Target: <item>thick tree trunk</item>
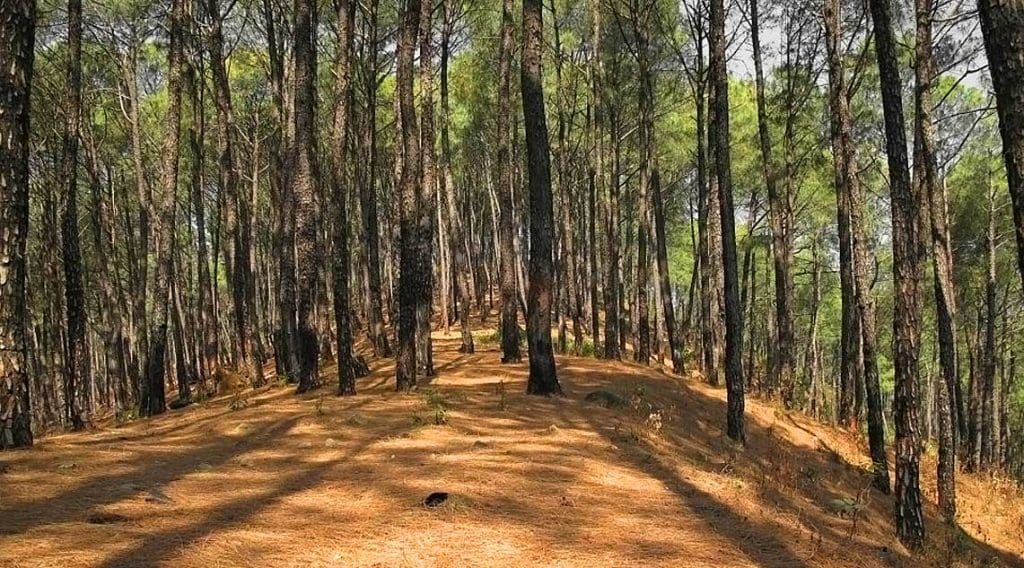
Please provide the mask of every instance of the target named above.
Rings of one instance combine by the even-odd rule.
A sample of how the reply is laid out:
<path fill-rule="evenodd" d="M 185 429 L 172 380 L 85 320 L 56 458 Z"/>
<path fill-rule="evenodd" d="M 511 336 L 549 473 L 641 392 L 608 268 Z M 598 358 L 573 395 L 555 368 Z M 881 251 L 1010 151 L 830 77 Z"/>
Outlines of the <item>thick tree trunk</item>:
<path fill-rule="evenodd" d="M 318 340 L 312 322 L 316 286 L 319 280 L 319 241 L 317 233 L 318 204 L 316 199 L 315 120 L 316 32 L 314 23 L 316 6 L 314 0 L 295 0 L 293 111 L 294 141 L 291 159 L 289 197 L 294 203 L 296 282 L 295 292 L 296 304 L 296 331 L 288 340 L 298 362 L 297 392 L 306 392 L 316 387 L 318 380 Z"/>
<path fill-rule="evenodd" d="M 553 274 L 552 255 L 554 236 L 553 203 L 551 186 L 549 142 L 545 115 L 542 76 L 542 55 L 543 43 L 542 6 L 540 0 L 523 0 L 523 29 L 521 76 L 521 86 L 526 139 L 530 212 L 530 238 L 529 281 L 527 301 L 527 332 L 530 367 L 527 389 L 528 394 L 546 395 L 561 394 L 561 387 L 557 378 L 551 340 L 551 318 Z"/>
<path fill-rule="evenodd" d="M 400 253 L 398 313 L 398 353 L 396 365 L 396 381 L 398 390 L 409 390 L 415 387 L 417 371 L 417 308 L 422 292 L 422 281 L 419 273 L 422 263 L 418 257 L 422 251 L 419 209 L 422 205 L 422 189 L 420 173 L 420 153 L 413 93 L 413 61 L 420 18 L 421 4 L 419 0 L 406 0 L 404 12 L 402 16 L 397 55 L 396 82 L 396 95 L 399 114 L 401 145 L 400 189 L 401 193 L 400 220 Z"/>
<path fill-rule="evenodd" d="M 27 272 L 26 251 L 29 214 L 29 190 L 30 98 L 33 69 L 36 6 L 34 0 L 14 0 L 0 3 L 0 59 L 6 63 L 0 67 L 0 80 L 6 87 L 0 91 L 0 140 L 6 141 L 0 147 L 0 228 L 0 292 L 0 387 L 0 449 L 31 446 L 33 442 L 29 398 L 29 362 L 27 348 L 26 276 Z"/>
<path fill-rule="evenodd" d="M 918 421 L 918 365 L 920 346 L 921 285 L 923 268 L 920 208 L 923 198 L 911 182 L 906 152 L 906 136 L 901 95 L 901 81 L 895 41 L 893 7 L 890 0 L 871 0 L 870 5 L 876 36 L 876 50 L 885 121 L 886 147 L 889 169 L 893 234 L 893 263 L 895 298 L 893 335 L 894 339 L 895 384 L 894 403 L 896 471 L 895 496 L 895 521 L 897 535 L 903 544 L 914 551 L 920 549 L 924 540 L 921 491 L 919 486 L 920 448 Z"/>
<path fill-rule="evenodd" d="M 710 80 L 712 87 L 711 122 L 709 144 L 714 153 L 714 168 L 718 191 L 721 229 L 725 309 L 725 373 L 728 403 L 727 422 L 727 435 L 738 443 L 745 443 L 744 418 L 744 380 L 742 356 L 743 324 L 740 304 L 735 232 L 735 221 L 731 177 L 728 81 L 726 65 L 726 38 L 725 34 L 726 10 L 723 0 L 711 0 L 710 33 Z"/>
<path fill-rule="evenodd" d="M 182 40 L 183 0 L 173 0 L 170 15 L 170 46 L 168 56 L 168 108 L 166 116 L 167 131 L 165 135 L 161 176 L 161 194 L 156 205 L 155 225 L 156 247 L 156 259 L 153 290 L 154 310 L 150 319 L 149 348 L 146 356 L 145 373 L 141 392 L 140 415 L 151 416 L 165 412 L 165 361 L 167 345 L 170 286 L 174 270 L 176 199 L 180 146 L 181 86 L 183 51 Z"/>
<path fill-rule="evenodd" d="M 417 209 L 419 237 L 418 243 L 422 248 L 417 257 L 420 264 L 418 271 L 421 279 L 421 287 L 417 303 L 417 331 L 416 335 L 418 364 L 426 377 L 434 376 L 432 353 L 431 327 L 434 273 L 433 269 L 437 187 L 434 115 L 433 38 L 433 0 L 421 0 L 420 35 L 420 97 L 421 110 L 420 141 L 421 152 L 420 181 L 421 201 Z"/>

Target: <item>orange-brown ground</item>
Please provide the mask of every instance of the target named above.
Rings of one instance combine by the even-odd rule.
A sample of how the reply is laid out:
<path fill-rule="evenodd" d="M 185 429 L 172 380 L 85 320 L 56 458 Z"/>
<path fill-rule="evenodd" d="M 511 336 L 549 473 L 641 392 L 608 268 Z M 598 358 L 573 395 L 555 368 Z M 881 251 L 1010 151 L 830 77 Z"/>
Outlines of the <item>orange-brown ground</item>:
<path fill-rule="evenodd" d="M 210 567 L 249 566 L 713 566 L 844 567 L 899 566 L 1024 566 L 1024 499 L 1010 484 L 960 475 L 961 534 L 946 530 L 937 519 L 932 456 L 924 460 L 929 539 L 926 553 L 911 558 L 892 537 L 889 498 L 869 490 L 864 449 L 852 436 L 757 401 L 747 401 L 748 448 L 739 449 L 724 437 L 724 391 L 639 366 L 572 357 L 557 358 L 566 398 L 550 399 L 523 396 L 526 365 L 500 366 L 498 352 L 479 337 L 477 354 L 458 354 L 455 336 L 435 336 L 437 377 L 415 394 L 393 393 L 393 368 L 388 361 L 377 362 L 355 398 L 336 398 L 331 387 L 299 398 L 282 386 L 216 399 L 151 420 L 44 439 L 32 450 L 0 454 L 0 567 L 145 566 Z M 583 400 L 595 388 L 618 393 L 631 404 L 610 410 Z M 435 425 L 427 391 L 447 404 L 447 425 Z M 446 491 L 452 495 L 441 507 L 428 509 L 420 503 L 432 491 Z"/>

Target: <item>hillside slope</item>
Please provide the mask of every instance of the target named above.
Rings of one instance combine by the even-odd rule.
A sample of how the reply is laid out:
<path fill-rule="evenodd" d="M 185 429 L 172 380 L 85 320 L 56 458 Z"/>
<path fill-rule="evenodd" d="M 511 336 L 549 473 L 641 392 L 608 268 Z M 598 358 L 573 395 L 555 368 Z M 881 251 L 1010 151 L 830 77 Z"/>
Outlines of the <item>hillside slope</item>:
<path fill-rule="evenodd" d="M 455 337 L 435 336 L 437 377 L 415 394 L 393 393 L 391 362 L 377 362 L 355 398 L 335 398 L 330 387 L 300 398 L 283 385 L 213 400 L 162 417 L 86 433 L 49 437 L 32 450 L 0 455 L 0 566 L 178 566 L 767 566 L 792 567 L 951 566 L 1024 566 L 1024 498 L 1008 484 L 961 475 L 961 535 L 945 530 L 937 519 L 932 460 L 925 458 L 929 551 L 912 559 L 891 536 L 890 499 L 870 490 L 864 450 L 851 436 L 756 401 L 748 402 L 748 448 L 740 450 L 724 437 L 724 391 L 634 365 L 559 356 L 559 374 L 568 396 L 559 400 L 523 396 L 526 365 L 502 366 L 492 344 L 469 356 L 458 353 Z M 423 498 L 436 490 L 450 493 L 447 501 L 434 509 L 422 506 Z M 595 402 L 584 399 L 596 389 L 610 392 Z"/>

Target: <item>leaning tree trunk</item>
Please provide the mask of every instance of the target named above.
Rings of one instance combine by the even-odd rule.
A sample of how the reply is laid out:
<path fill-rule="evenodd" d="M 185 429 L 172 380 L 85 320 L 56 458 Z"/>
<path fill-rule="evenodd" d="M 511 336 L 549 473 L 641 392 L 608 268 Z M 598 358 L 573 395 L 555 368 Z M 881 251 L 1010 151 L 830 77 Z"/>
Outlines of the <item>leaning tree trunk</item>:
<path fill-rule="evenodd" d="M 523 32 L 521 73 L 521 86 L 526 137 L 529 200 L 530 206 L 530 239 L 529 278 L 527 304 L 527 332 L 530 367 L 527 388 L 528 394 L 546 395 L 561 394 L 561 387 L 557 379 L 551 339 L 551 320 L 553 268 L 552 251 L 554 239 L 553 200 L 551 190 L 550 153 L 545 113 L 542 77 L 542 56 L 543 42 L 542 5 L 540 0 L 523 0 Z"/>
<path fill-rule="evenodd" d="M 1024 4 L 1018 0 L 978 0 L 978 10 L 997 106 L 1008 185 L 1013 207 L 1018 267 L 1021 277 L 1024 282 L 1024 90 L 1020 89 L 1024 81 Z"/>
<path fill-rule="evenodd" d="M 893 332 L 894 340 L 895 385 L 894 404 L 896 470 L 895 495 L 895 521 L 897 535 L 903 544 L 913 550 L 921 549 L 924 539 L 921 490 L 919 486 L 920 448 L 918 421 L 918 393 L 920 338 L 921 286 L 923 267 L 920 208 L 923 197 L 911 182 L 908 166 L 900 74 L 893 23 L 893 7 L 890 0 L 869 0 L 876 36 L 876 50 L 885 123 L 886 147 L 889 168 L 893 235 L 893 264 L 895 299 Z"/>
<path fill-rule="evenodd" d="M 712 89 L 711 119 L 709 144 L 714 154 L 714 167 L 719 199 L 719 215 L 721 220 L 722 258 L 724 269 L 725 324 L 725 373 L 728 403 L 727 420 L 727 435 L 738 443 L 745 443 L 744 420 L 744 381 L 742 355 L 742 316 L 740 303 L 735 232 L 735 221 L 731 179 L 728 83 L 726 64 L 726 39 L 725 32 L 726 10 L 723 0 L 711 0 L 710 33 L 710 59 L 709 70 Z"/>
<path fill-rule="evenodd" d="M 81 0 L 68 0 L 68 90 L 67 125 L 64 137 L 63 173 L 66 192 L 61 228 L 65 285 L 65 299 L 67 334 L 65 341 L 64 376 L 65 418 L 74 431 L 84 429 L 88 420 L 90 384 L 90 360 L 86 344 L 86 326 L 85 299 L 82 272 L 82 259 L 79 238 L 77 197 L 78 188 L 77 179 L 79 156 L 79 136 L 82 98 L 81 93 L 82 9 Z"/>
<path fill-rule="evenodd" d="M 34 54 L 35 0 L 13 0 L 0 3 L 0 62 L 0 80 L 5 86 L 0 92 L 0 139 L 5 141 L 0 147 L 0 262 L 0 346 L 0 449 L 31 446 L 33 442 L 29 398 L 27 338 L 26 285 L 27 269 L 26 252 L 29 212 L 29 185 L 30 97 Z"/>
<path fill-rule="evenodd" d="M 168 57 L 168 83 L 167 87 L 169 102 L 165 120 L 168 126 L 165 138 L 161 176 L 161 194 L 156 205 L 155 225 L 156 247 L 156 259 L 153 290 L 154 308 L 150 323 L 149 343 L 141 394 L 140 415 L 152 416 L 165 411 L 165 362 L 167 347 L 170 286 L 174 268 L 176 196 L 178 177 L 182 87 L 181 86 L 183 53 L 181 31 L 183 16 L 183 0 L 173 0 L 170 15 L 170 45 Z"/>

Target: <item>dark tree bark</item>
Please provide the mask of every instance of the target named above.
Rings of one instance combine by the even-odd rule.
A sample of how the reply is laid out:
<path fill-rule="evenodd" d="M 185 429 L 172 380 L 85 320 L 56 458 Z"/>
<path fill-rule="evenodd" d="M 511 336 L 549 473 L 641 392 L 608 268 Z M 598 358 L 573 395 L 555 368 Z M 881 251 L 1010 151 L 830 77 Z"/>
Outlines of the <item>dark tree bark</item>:
<path fill-rule="evenodd" d="M 543 25 L 541 0 L 523 0 L 523 29 L 521 76 L 521 86 L 526 137 L 530 225 L 529 281 L 527 303 L 527 332 L 530 367 L 527 389 L 528 394 L 545 395 L 561 394 L 561 387 L 557 379 L 551 339 L 551 319 L 553 271 L 552 251 L 554 239 L 553 201 L 551 187 L 549 142 L 545 114 L 542 74 Z"/>
<path fill-rule="evenodd" d="M 418 209 L 422 203 L 422 190 L 420 174 L 420 153 L 413 93 L 413 61 L 420 18 L 421 4 L 419 0 L 406 0 L 404 12 L 402 16 L 397 55 L 396 94 L 400 125 L 401 149 L 400 189 L 401 193 L 400 218 L 400 257 L 398 303 L 398 352 L 396 366 L 396 381 L 398 390 L 409 390 L 415 387 L 417 370 L 417 307 L 422 291 L 419 270 L 422 263 L 418 257 L 422 248 Z"/>
<path fill-rule="evenodd" d="M 937 389 L 938 407 L 939 451 L 937 471 L 939 502 L 944 518 L 951 523 L 956 519 L 955 461 L 956 449 L 954 418 L 957 414 L 955 404 L 955 385 L 957 380 L 956 353 L 956 339 L 954 331 L 955 297 L 952 281 L 952 258 L 947 221 L 945 193 L 938 185 L 938 176 L 934 145 L 934 130 L 931 113 L 933 107 L 932 92 L 935 65 L 932 49 L 932 28 L 933 6 L 932 0 L 915 0 L 916 31 L 915 54 L 915 183 L 919 184 L 918 192 L 928 198 L 939 356 L 943 379 Z"/>
<path fill-rule="evenodd" d="M 870 5 L 876 40 L 876 52 L 882 96 L 890 183 L 893 235 L 893 263 L 895 298 L 893 334 L 894 338 L 895 386 L 894 405 L 896 464 L 895 501 L 895 520 L 897 536 L 908 549 L 917 550 L 923 545 L 924 529 L 919 481 L 920 444 L 918 428 L 918 364 L 920 343 L 921 286 L 923 267 L 920 208 L 923 198 L 911 182 L 907 158 L 900 75 L 893 24 L 893 7 L 890 0 L 871 0 Z"/>
<path fill-rule="evenodd" d="M 997 383 L 997 364 L 996 341 L 997 310 L 995 205 L 994 192 L 990 184 L 988 195 L 988 218 L 986 236 L 986 257 L 987 265 L 984 302 L 985 310 L 985 321 L 980 392 L 981 397 L 980 426 L 980 468 L 987 469 L 992 468 L 994 451 L 993 443 L 998 432 L 995 417 L 997 409 L 996 393 L 999 389 Z"/>
<path fill-rule="evenodd" d="M 333 225 L 333 305 L 336 329 L 336 355 L 338 374 L 338 394 L 351 395 L 355 394 L 356 367 L 353 358 L 350 302 L 348 226 L 348 171 L 347 166 L 349 134 L 350 103 L 352 99 L 351 84 L 351 61 L 352 57 L 355 13 L 355 4 L 347 0 L 339 0 L 335 3 L 337 19 L 337 51 L 335 65 L 335 95 L 336 103 L 331 144 Z"/>
<path fill-rule="evenodd" d="M 512 0 L 503 0 L 501 34 L 499 49 L 499 102 L 497 122 L 498 199 L 500 211 L 499 228 L 499 246 L 501 250 L 500 279 L 502 306 L 501 323 L 502 363 L 518 363 L 521 359 L 517 304 L 519 295 L 516 272 L 517 260 L 514 232 L 514 216 L 512 194 L 513 172 L 510 133 L 511 101 L 511 63 L 513 55 L 513 40 L 514 26 L 512 12 Z M 462 303 L 468 303 L 468 291 Z"/>
<path fill-rule="evenodd" d="M 767 108 L 759 32 L 758 0 L 750 0 L 750 21 L 755 73 L 758 132 L 766 190 L 768 196 L 772 243 L 775 304 L 775 334 L 768 385 L 768 395 L 773 396 L 781 393 L 786 406 L 792 404 L 795 391 L 793 380 L 793 341 L 794 333 L 793 310 L 792 243 L 792 214 L 789 195 L 781 193 L 779 189 L 768 126 Z"/>
<path fill-rule="evenodd" d="M 73 430 L 81 430 L 85 428 L 89 419 L 89 400 L 91 372 L 89 355 L 86 343 L 86 315 L 78 221 L 78 187 L 77 180 L 79 157 L 79 139 L 82 98 L 81 93 L 82 9 L 81 0 L 68 0 L 68 90 L 67 123 L 64 137 L 63 160 L 63 173 L 66 193 L 61 228 L 65 285 L 65 302 L 67 333 L 65 341 L 64 374 L 64 390 L 65 418 Z"/>
<path fill-rule="evenodd" d="M 738 443 L 745 443 L 744 418 L 744 380 L 742 356 L 742 346 L 743 336 L 735 235 L 735 221 L 731 177 L 728 84 L 726 64 L 726 38 L 725 34 L 726 10 L 723 0 L 710 0 L 710 59 L 709 68 L 712 93 L 709 145 L 714 151 L 714 168 L 718 191 L 724 285 L 725 313 L 725 373 L 728 403 L 727 422 L 727 435 Z"/>
<path fill-rule="evenodd" d="M 317 224 L 315 141 L 315 90 L 316 58 L 314 14 L 316 8 L 314 0 L 295 0 L 293 104 L 294 140 L 291 159 L 289 197 L 294 203 L 296 282 L 295 292 L 296 304 L 296 331 L 288 340 L 298 363 L 297 372 L 298 392 L 306 392 L 316 387 L 318 379 L 318 341 L 311 320 L 320 263 Z"/>
<path fill-rule="evenodd" d="M 16 0 L 0 3 L 0 80 L 5 86 L 0 92 L 0 139 L 5 141 L 0 147 L 0 263 L 0 326 L 0 449 L 32 446 L 33 442 L 28 377 L 26 282 L 27 273 L 26 250 L 29 214 L 29 192 L 30 98 L 33 70 L 36 5 L 34 0 Z"/>
<path fill-rule="evenodd" d="M 391 352 L 383 316 L 383 292 L 381 283 L 380 248 L 376 184 L 377 176 L 377 147 L 376 126 L 378 66 L 378 0 L 371 0 L 368 4 L 368 13 L 364 15 L 364 20 L 368 20 L 365 56 L 368 62 L 365 81 L 366 110 L 363 140 L 368 156 L 367 163 L 363 165 L 367 174 L 360 186 L 360 206 L 362 218 L 363 262 L 364 278 L 366 283 L 367 323 L 370 340 L 375 355 L 379 357 L 390 357 Z"/>
<path fill-rule="evenodd" d="M 165 121 L 167 125 L 164 142 L 161 176 L 161 191 L 153 220 L 156 239 L 156 259 L 153 290 L 154 308 L 150 321 L 149 348 L 146 356 L 145 373 L 141 391 L 140 415 L 151 416 L 165 412 L 165 363 L 167 344 L 171 280 L 174 276 L 176 193 L 178 179 L 182 88 L 181 84 L 183 55 L 182 38 L 183 0 L 173 0 L 170 15 L 170 46 L 168 56 L 167 88 L 169 100 Z"/>
<path fill-rule="evenodd" d="M 433 55 L 433 0 L 421 0 L 420 35 L 420 101 L 421 109 L 420 138 L 420 176 L 421 201 L 417 209 L 420 253 L 416 256 L 420 264 L 418 271 L 421 283 L 417 305 L 417 357 L 420 368 L 427 377 L 434 376 L 432 353 L 431 326 L 433 291 L 433 267 L 436 220 L 437 182 L 435 137 Z"/>
<path fill-rule="evenodd" d="M 978 0 L 978 10 L 992 82 L 994 88 L 1008 184 L 1013 210 L 1018 268 L 1024 283 L 1024 90 L 1020 89 L 1024 81 L 1024 4 L 1017 0 Z"/>

